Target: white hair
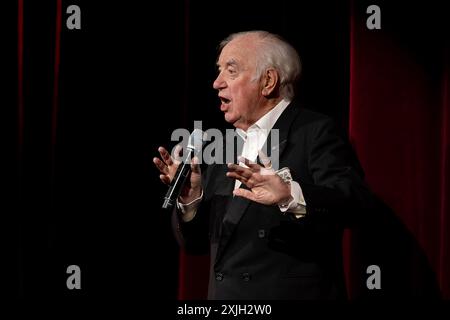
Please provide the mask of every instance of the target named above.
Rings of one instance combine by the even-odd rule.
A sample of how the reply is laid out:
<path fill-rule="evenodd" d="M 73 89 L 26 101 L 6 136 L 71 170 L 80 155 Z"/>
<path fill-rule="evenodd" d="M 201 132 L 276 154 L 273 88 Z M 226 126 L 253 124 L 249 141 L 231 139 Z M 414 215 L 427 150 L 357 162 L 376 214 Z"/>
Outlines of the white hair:
<path fill-rule="evenodd" d="M 235 33 L 230 35 L 220 43 L 219 48 L 221 50 L 230 42 L 237 38 L 248 35 L 255 35 L 258 40 L 258 45 L 256 55 L 256 69 L 255 80 L 260 78 L 268 68 L 272 68 L 276 70 L 280 78 L 280 95 L 283 97 L 291 100 L 295 94 L 295 86 L 296 82 L 300 76 L 301 70 L 301 63 L 300 58 L 296 50 L 291 45 L 278 35 L 263 31 L 255 30 L 257 31 L 248 31 Z"/>

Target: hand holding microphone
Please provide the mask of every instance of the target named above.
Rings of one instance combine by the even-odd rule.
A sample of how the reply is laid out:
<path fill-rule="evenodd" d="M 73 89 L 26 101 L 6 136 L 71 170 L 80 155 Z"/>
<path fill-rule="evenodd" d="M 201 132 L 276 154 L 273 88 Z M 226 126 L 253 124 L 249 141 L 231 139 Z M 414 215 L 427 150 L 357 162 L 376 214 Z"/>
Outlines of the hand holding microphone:
<path fill-rule="evenodd" d="M 178 197 L 182 203 L 188 203 L 200 197 L 202 191 L 201 182 L 201 172 L 196 155 L 200 152 L 204 141 L 204 134 L 200 129 L 195 129 L 190 136 L 186 151 L 183 155 L 182 161 L 173 158 L 165 148 L 159 146 L 158 150 L 162 159 L 154 157 L 153 161 L 160 173 L 160 177 L 161 181 L 169 186 L 168 190 L 164 199 L 163 209 L 172 209 Z M 179 159 L 182 148 L 178 145 L 175 149 L 175 157 Z"/>

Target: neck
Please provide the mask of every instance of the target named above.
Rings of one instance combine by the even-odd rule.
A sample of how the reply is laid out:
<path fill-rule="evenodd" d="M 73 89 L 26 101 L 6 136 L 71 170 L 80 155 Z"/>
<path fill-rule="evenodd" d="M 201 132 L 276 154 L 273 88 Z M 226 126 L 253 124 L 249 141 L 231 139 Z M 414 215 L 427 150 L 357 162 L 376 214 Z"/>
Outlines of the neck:
<path fill-rule="evenodd" d="M 251 118 L 253 119 L 247 119 L 247 121 L 239 121 L 233 124 L 235 127 L 241 129 L 246 132 L 250 126 L 254 124 L 261 118 L 266 114 L 272 110 L 278 103 L 282 101 L 283 97 L 280 97 L 276 98 L 268 99 L 265 104 L 264 104 L 259 108 L 257 113 Z"/>

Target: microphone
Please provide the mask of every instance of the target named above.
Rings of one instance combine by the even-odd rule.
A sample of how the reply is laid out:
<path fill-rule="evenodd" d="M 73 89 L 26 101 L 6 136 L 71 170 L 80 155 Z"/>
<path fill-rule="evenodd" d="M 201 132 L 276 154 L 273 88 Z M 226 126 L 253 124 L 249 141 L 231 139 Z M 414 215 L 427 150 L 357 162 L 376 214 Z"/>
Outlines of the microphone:
<path fill-rule="evenodd" d="M 196 156 L 201 150 L 206 139 L 206 133 L 199 129 L 194 129 L 189 137 L 188 144 L 186 148 L 187 152 L 183 156 L 184 159 L 182 161 L 179 165 L 176 173 L 170 184 L 167 192 L 164 198 L 162 208 L 168 210 L 172 209 L 176 201 L 179 196 L 182 189 L 191 171 L 191 162 L 192 158 Z"/>

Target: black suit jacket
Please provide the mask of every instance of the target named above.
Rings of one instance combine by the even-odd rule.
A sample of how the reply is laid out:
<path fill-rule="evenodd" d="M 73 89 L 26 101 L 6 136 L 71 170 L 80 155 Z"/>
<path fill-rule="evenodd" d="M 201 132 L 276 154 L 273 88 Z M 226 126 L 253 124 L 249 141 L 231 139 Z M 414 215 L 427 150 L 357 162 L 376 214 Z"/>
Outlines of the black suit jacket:
<path fill-rule="evenodd" d="M 211 257 L 210 276 L 208 298 L 213 299 L 338 299 L 346 297 L 346 293 L 342 265 L 341 248 L 342 232 L 345 225 L 364 212 L 371 202 L 370 192 L 363 181 L 363 173 L 349 144 L 337 131 L 331 119 L 323 115 L 298 107 L 291 103 L 285 110 L 275 124 L 273 129 L 279 129 L 279 144 L 266 149 L 279 148 L 280 168 L 289 167 L 295 181 L 300 184 L 307 206 L 307 215 L 303 218 L 297 219 L 290 214 L 283 215 L 277 206 L 262 205 L 239 197 L 232 197 L 235 180 L 226 177 L 227 164 L 216 164 L 208 166 L 203 176 L 204 197 L 194 219 L 186 223 L 180 221 L 176 212 L 173 220 L 178 241 L 189 252 L 198 253 L 209 252 Z"/>

